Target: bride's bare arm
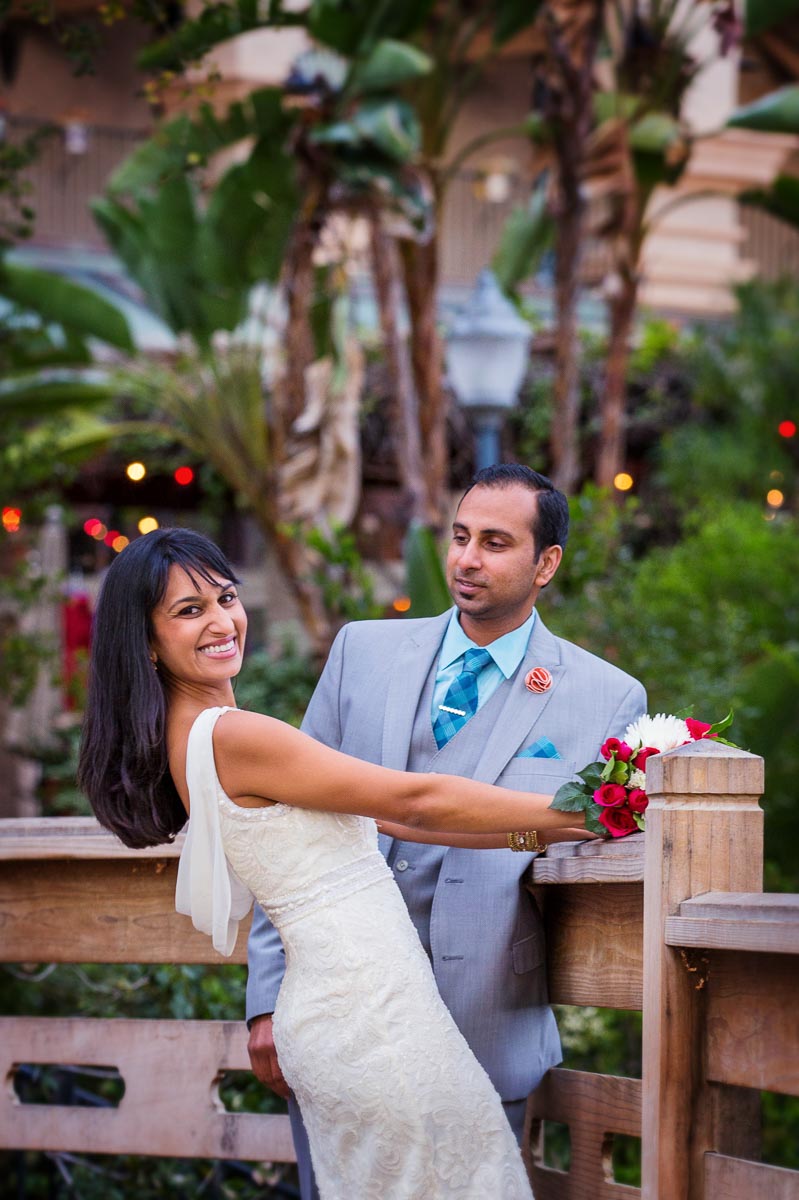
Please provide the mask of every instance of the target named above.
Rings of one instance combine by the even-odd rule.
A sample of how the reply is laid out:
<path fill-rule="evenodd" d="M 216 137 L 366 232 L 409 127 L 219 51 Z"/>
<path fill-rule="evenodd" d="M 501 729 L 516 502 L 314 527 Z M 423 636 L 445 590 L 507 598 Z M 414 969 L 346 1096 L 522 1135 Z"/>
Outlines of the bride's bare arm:
<path fill-rule="evenodd" d="M 536 829 L 545 841 L 556 829 L 573 828 L 580 818 L 550 808 L 551 795 L 517 792 L 460 777 L 433 773 L 408 773 L 377 766 L 332 750 L 292 727 L 270 717 L 234 710 L 223 715 L 214 728 L 214 753 L 221 784 L 231 799 L 246 803 L 260 800 L 283 803 L 308 809 L 359 814 L 396 823 L 414 829 L 472 834 L 500 833 Z"/>
<path fill-rule="evenodd" d="M 508 849 L 507 833 L 470 834 L 416 829 L 380 819 L 377 822 L 379 831 L 389 837 L 417 843 L 430 844 L 469 849 Z M 545 838 L 540 839 L 547 844 L 563 841 L 592 840 L 599 836 L 589 832 L 584 828 L 566 827 L 548 831 Z"/>

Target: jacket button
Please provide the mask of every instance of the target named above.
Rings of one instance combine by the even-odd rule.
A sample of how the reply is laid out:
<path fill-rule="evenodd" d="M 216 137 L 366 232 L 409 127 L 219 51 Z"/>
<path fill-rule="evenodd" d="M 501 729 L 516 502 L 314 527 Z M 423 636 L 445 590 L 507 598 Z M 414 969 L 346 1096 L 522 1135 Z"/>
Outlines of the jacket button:
<path fill-rule="evenodd" d="M 404 872 L 408 868 L 409 864 L 406 859 L 401 859 L 396 862 L 395 867 L 396 871 L 400 872 Z"/>

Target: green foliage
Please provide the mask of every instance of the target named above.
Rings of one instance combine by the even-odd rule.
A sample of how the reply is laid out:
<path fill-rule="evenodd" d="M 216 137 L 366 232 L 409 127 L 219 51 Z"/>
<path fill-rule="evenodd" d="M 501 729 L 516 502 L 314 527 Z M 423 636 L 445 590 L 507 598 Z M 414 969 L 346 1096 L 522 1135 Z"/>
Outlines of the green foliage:
<path fill-rule="evenodd" d="M 736 714 L 736 738 L 745 737 L 747 747 L 762 754 L 766 760 L 766 788 L 763 804 L 766 815 L 765 833 L 766 845 L 766 889 L 799 891 L 796 846 L 797 838 L 796 781 L 799 770 L 799 642 L 795 638 L 782 646 L 767 644 L 762 656 L 742 672 L 740 687 L 741 709 Z"/>
<path fill-rule="evenodd" d="M 377 43 L 364 60 L 354 62 L 348 85 L 355 94 L 364 94 L 386 91 L 414 80 L 430 72 L 433 65 L 430 57 L 417 48 L 390 38 L 385 38 Z"/>
<path fill-rule="evenodd" d="M 303 654 L 288 636 L 277 653 L 262 648 L 247 654 L 241 671 L 235 682 L 236 703 L 239 708 L 267 714 L 296 726 L 300 724 L 317 679 L 317 672 L 308 656 Z"/>
<path fill-rule="evenodd" d="M 744 10 L 745 33 L 749 37 L 756 36 L 778 25 L 783 21 L 795 16 L 796 10 L 796 0 L 748 0 Z"/>
<path fill-rule="evenodd" d="M 384 615 L 384 606 L 375 599 L 374 579 L 365 566 L 357 545 L 355 535 L 340 524 L 335 522 L 326 530 L 317 528 L 306 531 L 298 527 L 291 529 L 292 536 L 300 539 L 315 553 L 318 565 L 313 569 L 312 576 L 315 583 L 320 589 L 327 612 L 342 622 L 351 620 L 378 619 Z"/>
<path fill-rule="evenodd" d="M 622 509 L 607 492 L 590 483 L 579 494 L 569 499 L 570 529 L 566 552 L 566 562 L 551 586 L 555 594 L 555 603 L 562 603 L 565 597 L 581 597 L 594 581 L 614 575 L 619 567 L 629 562 L 631 555 L 628 543 L 631 522 L 637 507 L 637 501 L 632 497 Z"/>
<path fill-rule="evenodd" d="M 108 183 L 109 194 L 117 197 L 156 190 L 167 177 L 189 171 L 206 164 L 214 154 L 248 138 L 258 141 L 265 137 L 278 137 L 283 120 L 280 89 L 268 87 L 251 91 L 247 97 L 230 105 L 225 114 L 219 114 L 207 103 L 201 105 L 193 119 L 184 114 L 162 124 L 151 138 L 140 145 L 116 168 Z"/>
<path fill-rule="evenodd" d="M 57 274 L 5 261 L 0 264 L 0 294 L 22 310 L 33 310 L 43 323 L 54 323 L 81 336 L 90 336 L 122 350 L 132 351 L 134 347 L 127 320 L 119 309 L 94 291 Z"/>
<path fill-rule="evenodd" d="M 793 849 L 796 838 L 795 777 L 799 690 L 795 648 L 799 643 L 799 607 L 795 602 L 799 538 L 794 522 L 765 521 L 760 508 L 742 503 L 698 509 L 686 524 L 683 539 L 673 546 L 655 548 L 639 559 L 609 561 L 604 574 L 561 597 L 551 623 L 556 630 L 643 680 L 649 693 L 649 712 L 674 712 L 692 704 L 699 719 L 716 720 L 732 707 L 736 713 L 732 736 L 737 744 L 767 759 L 766 828 L 767 858 L 775 864 L 783 886 L 799 886 Z"/>
<path fill-rule="evenodd" d="M 680 331 L 674 323 L 663 318 L 650 317 L 641 322 L 630 358 L 630 372 L 633 377 L 652 372 L 665 360 L 676 352 L 680 346 Z"/>
<path fill-rule="evenodd" d="M 515 456 L 518 461 L 530 464 L 545 472 L 549 469 L 549 453 L 551 428 L 553 417 L 553 384 L 551 372 L 547 369 L 543 372 L 529 375 L 523 386 L 518 405 L 509 416 L 509 425 L 513 432 Z"/>
<path fill-rule="evenodd" d="M 429 527 L 414 523 L 407 532 L 404 545 L 404 554 L 408 593 L 411 603 L 408 615 L 412 617 L 435 616 L 449 608 L 452 602 L 447 586 L 439 548 Z"/>
<path fill-rule="evenodd" d="M 284 1181 L 295 1178 L 294 1168 L 286 1165 L 265 1163 L 249 1165 L 235 1160 L 222 1162 L 142 1156 L 98 1156 L 36 1153 L 16 1154 L 0 1154 L 0 1196 L 6 1200 L 24 1195 L 27 1200 L 53 1200 L 70 1197 L 86 1200 L 191 1200 L 201 1196 L 209 1200 L 268 1200 L 299 1194 L 295 1188 L 287 1192 Z"/>
<path fill-rule="evenodd" d="M 526 208 L 517 207 L 508 215 L 492 264 L 500 288 L 510 296 L 518 301 L 518 286 L 537 272 L 545 254 L 551 249 L 555 236 L 555 222 L 548 210 L 546 198 L 546 180 L 541 180 L 533 190 Z"/>
<path fill-rule="evenodd" d="M 799 391 L 799 362 L 795 350 L 797 323 L 799 319 L 799 287 L 794 280 L 785 280 L 772 284 L 747 284 L 738 290 L 739 311 L 734 322 L 698 330 L 688 348 L 687 366 L 694 377 L 691 419 L 680 421 L 662 440 L 658 481 L 681 511 L 689 511 L 713 496 L 721 500 L 743 497 L 763 503 L 767 491 L 775 487 L 784 493 L 788 507 L 796 488 L 798 463 L 790 440 L 779 436 L 778 425 L 796 412 L 795 398 Z"/>
<path fill-rule="evenodd" d="M 789 84 L 765 95 L 750 103 L 735 110 L 727 120 L 726 125 L 735 128 L 743 128 L 768 133 L 799 134 L 799 84 Z"/>
<path fill-rule="evenodd" d="M 46 598 L 48 583 L 25 559 L 0 573 L 0 694 L 14 707 L 22 706 L 32 693 L 41 668 L 53 662 L 57 651 L 54 641 L 36 633 L 26 633 L 20 627 L 19 614 Z"/>
<path fill-rule="evenodd" d="M 168 35 L 140 52 L 137 64 L 144 70 L 180 71 L 189 64 L 198 61 L 218 45 L 229 39 L 262 27 L 273 17 L 275 24 L 285 25 L 299 23 L 283 14 L 282 0 L 270 0 L 266 6 L 255 0 L 234 0 L 230 3 L 222 1 L 203 5 L 199 14 L 194 20 L 183 22 Z M 269 15 L 264 17 L 264 7 Z"/>
<path fill-rule="evenodd" d="M 19 141 L 3 140 L 0 144 L 0 198 L 2 202 L 2 212 L 0 216 L 0 252 L 32 233 L 35 213 L 28 200 L 32 185 L 24 177 L 24 172 L 38 157 L 45 141 L 56 133 L 55 125 L 46 125 Z"/>
<path fill-rule="evenodd" d="M 738 199 L 739 203 L 761 209 L 782 220 L 795 228 L 799 228 L 799 179 L 790 175 L 778 175 L 768 188 L 747 190 L 739 194 Z"/>

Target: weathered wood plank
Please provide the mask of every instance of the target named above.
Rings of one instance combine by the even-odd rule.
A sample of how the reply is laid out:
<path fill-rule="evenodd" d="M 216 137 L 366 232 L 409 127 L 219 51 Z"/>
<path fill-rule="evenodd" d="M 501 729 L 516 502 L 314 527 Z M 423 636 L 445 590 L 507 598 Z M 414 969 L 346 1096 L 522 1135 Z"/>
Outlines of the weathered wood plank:
<path fill-rule="evenodd" d="M 643 983 L 643 890 L 640 883 L 595 884 L 547 885 L 533 890 L 544 917 L 547 941 L 548 977 L 551 1003 L 589 1005 L 640 1011 L 642 1005 Z"/>
<path fill-rule="evenodd" d="M 94 818 L 82 817 L 49 817 L 45 818 L 9 818 L 0 820 L 0 860 L 94 858 L 112 859 L 179 858 L 184 838 L 183 833 L 171 844 L 136 850 L 126 847 L 111 833 L 101 828 Z"/>
<path fill-rule="evenodd" d="M 612 1177 L 612 1137 L 613 1133 L 639 1137 L 641 1132 L 641 1080 L 553 1068 L 548 1072 L 528 1102 L 526 1147 L 530 1146 L 528 1164 L 536 1200 L 636 1200 L 641 1195 L 638 1188 L 615 1182 Z M 569 1125 L 571 1141 L 571 1166 L 569 1172 L 561 1172 L 543 1165 L 541 1124 L 545 1119 Z"/>
<path fill-rule="evenodd" d="M 197 963 L 246 962 L 246 938 L 250 919 L 243 921 L 234 955 L 227 960 L 214 951 L 209 937 L 196 931 L 188 918 L 175 912 L 174 899 L 177 864 L 175 858 L 123 858 L 115 859 L 15 861 L 0 862 L 0 961 L 51 962 L 158 962 Z"/>
<path fill-rule="evenodd" d="M 680 915 L 695 918 L 786 920 L 799 920 L 799 894 L 781 893 L 722 892 L 712 891 L 688 899 L 680 905 Z"/>
<path fill-rule="evenodd" d="M 100 1020 L 59 1018 L 1 1018 L 0 1023 L 0 1074 L 8 1081 L 19 1063 L 117 1067 L 124 1081 L 126 1090 L 116 1109 L 22 1104 L 8 1085 L 0 1093 L 0 1148 L 101 1153 L 138 1153 L 184 1157 L 235 1158 L 260 1161 L 295 1161 L 288 1116 L 226 1113 L 218 1096 L 220 1072 L 249 1069 L 244 1022 L 206 1021 Z"/>
<path fill-rule="evenodd" d="M 711 953 L 707 988 L 706 1049 L 708 1079 L 743 1087 L 769 1090 L 799 1096 L 799 958 L 785 955 L 720 951 Z"/>
<path fill-rule="evenodd" d="M 794 922 L 728 920 L 708 918 L 696 919 L 680 916 L 668 918 L 665 924 L 665 940 L 667 945 L 711 949 L 736 949 L 748 952 L 777 953 L 788 955 L 799 955 L 799 925 Z"/>
<path fill-rule="evenodd" d="M 725 893 L 713 892 L 684 901 L 679 908 L 679 915 L 670 917 L 666 920 L 665 939 L 669 945 L 793 954 L 799 954 L 799 895 L 751 893 Z"/>
<path fill-rule="evenodd" d="M 764 1200 L 799 1200 L 799 1172 L 760 1163 L 746 1161 L 714 1153 L 708 1153 L 705 1157 L 705 1194 L 709 1200 L 751 1200 L 760 1196 Z"/>
<path fill-rule="evenodd" d="M 533 884 L 586 883 L 627 883 L 643 881 L 644 835 L 636 834 L 614 841 L 572 842 L 554 843 L 548 847 L 545 855 L 537 857 L 532 864 L 529 876 Z"/>

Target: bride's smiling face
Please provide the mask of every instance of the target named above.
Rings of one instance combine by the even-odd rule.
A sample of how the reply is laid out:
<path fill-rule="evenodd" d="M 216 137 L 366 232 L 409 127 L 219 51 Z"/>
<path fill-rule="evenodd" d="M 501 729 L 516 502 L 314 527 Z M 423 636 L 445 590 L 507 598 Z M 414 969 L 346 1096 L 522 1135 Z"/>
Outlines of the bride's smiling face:
<path fill-rule="evenodd" d="M 158 668 L 173 680 L 201 685 L 223 682 L 238 674 L 241 667 L 247 628 L 247 616 L 239 598 L 236 585 L 225 579 L 213 577 L 212 583 L 197 573 L 190 574 L 182 567 L 174 565 L 170 569 L 164 596 L 152 614 L 151 652 Z"/>

